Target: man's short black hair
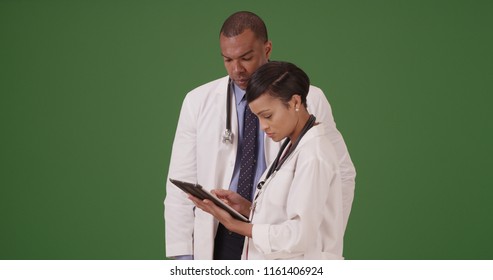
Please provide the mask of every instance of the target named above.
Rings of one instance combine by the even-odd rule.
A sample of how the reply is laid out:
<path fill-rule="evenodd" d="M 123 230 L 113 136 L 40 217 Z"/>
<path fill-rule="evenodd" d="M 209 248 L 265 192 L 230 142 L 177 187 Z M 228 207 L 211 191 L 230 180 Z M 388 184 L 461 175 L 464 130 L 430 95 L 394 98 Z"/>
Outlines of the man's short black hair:
<path fill-rule="evenodd" d="M 220 35 L 222 34 L 227 37 L 232 37 L 237 36 L 244 32 L 246 29 L 250 29 L 255 35 L 258 39 L 265 43 L 268 39 L 267 29 L 264 22 L 260 17 L 253 13 L 248 11 L 241 11 L 233 14 L 226 19 L 220 31 Z"/>

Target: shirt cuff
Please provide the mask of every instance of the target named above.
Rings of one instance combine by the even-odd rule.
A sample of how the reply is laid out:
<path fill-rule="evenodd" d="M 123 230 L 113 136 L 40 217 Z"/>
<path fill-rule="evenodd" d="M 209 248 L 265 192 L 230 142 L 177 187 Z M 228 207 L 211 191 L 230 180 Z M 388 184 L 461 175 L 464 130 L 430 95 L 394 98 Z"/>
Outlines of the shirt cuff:
<path fill-rule="evenodd" d="M 173 259 L 178 260 L 191 260 L 195 259 L 193 257 L 193 255 L 182 255 L 178 256 L 174 256 Z"/>

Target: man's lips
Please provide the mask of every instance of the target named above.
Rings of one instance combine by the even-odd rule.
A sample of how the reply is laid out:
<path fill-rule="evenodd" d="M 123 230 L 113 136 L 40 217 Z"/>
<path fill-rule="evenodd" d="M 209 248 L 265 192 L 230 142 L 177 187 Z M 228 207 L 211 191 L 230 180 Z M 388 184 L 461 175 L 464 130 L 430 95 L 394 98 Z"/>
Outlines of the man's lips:
<path fill-rule="evenodd" d="M 248 83 L 248 79 L 244 78 L 239 78 L 241 79 L 234 79 L 234 81 L 238 84 L 244 84 Z"/>

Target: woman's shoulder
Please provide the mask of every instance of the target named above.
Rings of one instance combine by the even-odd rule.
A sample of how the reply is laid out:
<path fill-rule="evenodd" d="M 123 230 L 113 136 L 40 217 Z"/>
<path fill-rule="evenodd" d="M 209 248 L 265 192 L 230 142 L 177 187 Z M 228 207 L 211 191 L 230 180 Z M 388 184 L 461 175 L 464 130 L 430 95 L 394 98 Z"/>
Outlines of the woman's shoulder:
<path fill-rule="evenodd" d="M 315 158 L 328 159 L 332 158 L 337 159 L 333 145 L 325 128 L 322 124 L 318 124 L 310 129 L 305 135 L 300 142 L 297 148 L 298 150 L 299 156 L 307 158 L 311 157 Z"/>

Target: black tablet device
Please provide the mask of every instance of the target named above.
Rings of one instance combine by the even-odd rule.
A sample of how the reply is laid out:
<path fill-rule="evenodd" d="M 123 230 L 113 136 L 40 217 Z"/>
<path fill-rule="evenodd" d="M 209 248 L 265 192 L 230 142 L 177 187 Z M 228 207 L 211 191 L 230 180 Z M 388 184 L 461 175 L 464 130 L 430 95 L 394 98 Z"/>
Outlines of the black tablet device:
<path fill-rule="evenodd" d="M 192 195 L 200 199 L 208 199 L 214 202 L 218 206 L 226 211 L 232 216 L 237 219 L 245 222 L 249 222 L 248 218 L 247 218 L 228 205 L 211 193 L 203 189 L 201 185 L 182 181 L 169 178 L 170 182 L 171 182 L 183 191 Z"/>

